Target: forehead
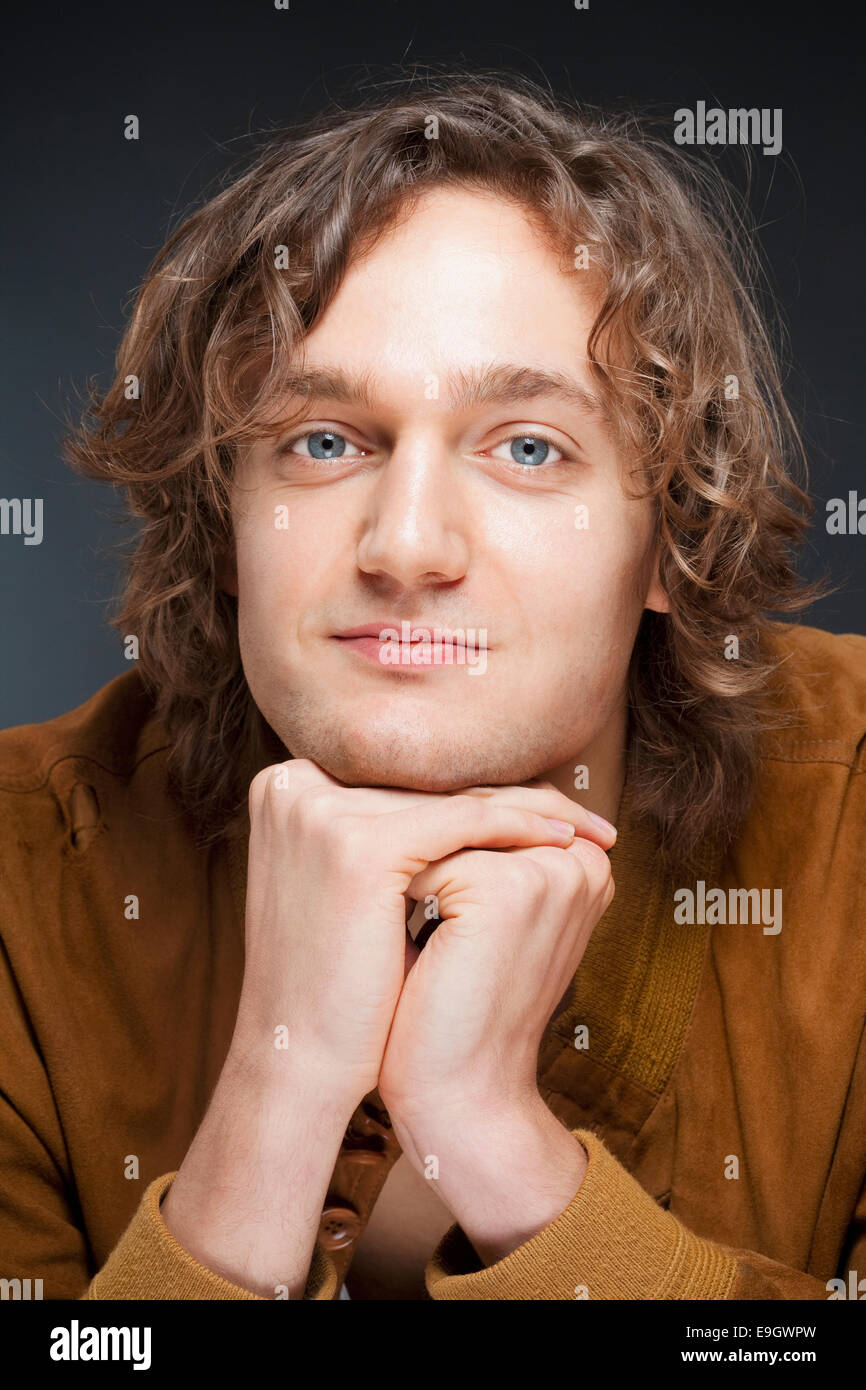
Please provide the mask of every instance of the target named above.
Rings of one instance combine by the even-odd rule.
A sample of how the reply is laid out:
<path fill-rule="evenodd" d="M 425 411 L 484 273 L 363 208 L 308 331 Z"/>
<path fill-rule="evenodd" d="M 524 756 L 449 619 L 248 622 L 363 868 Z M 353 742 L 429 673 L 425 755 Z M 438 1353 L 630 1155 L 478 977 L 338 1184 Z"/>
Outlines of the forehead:
<path fill-rule="evenodd" d="M 397 372 L 426 375 L 438 366 L 456 376 L 474 369 L 479 362 L 532 362 L 541 370 L 579 369 L 598 306 L 598 287 L 588 271 L 575 268 L 563 234 L 560 246 L 532 211 L 491 191 L 447 186 L 425 190 L 414 203 L 405 206 L 373 245 L 355 255 L 331 302 L 304 340 L 302 356 L 306 364 L 381 375 Z"/>
<path fill-rule="evenodd" d="M 451 279 L 456 292 L 464 269 L 471 269 L 482 278 L 478 287 L 490 291 L 498 281 L 507 281 L 514 292 L 545 280 L 561 294 L 571 288 L 587 301 L 597 287 L 590 272 L 575 270 L 572 256 L 567 254 L 570 232 L 547 221 L 539 210 L 489 189 L 454 185 L 437 185 L 422 190 L 402 204 L 386 227 L 371 244 L 362 241 L 349 256 L 349 266 L 340 290 L 376 284 L 377 289 L 387 289 L 394 276 L 415 278 L 420 285 L 434 279 Z M 472 280 L 462 287 L 468 292 L 474 288 Z"/>

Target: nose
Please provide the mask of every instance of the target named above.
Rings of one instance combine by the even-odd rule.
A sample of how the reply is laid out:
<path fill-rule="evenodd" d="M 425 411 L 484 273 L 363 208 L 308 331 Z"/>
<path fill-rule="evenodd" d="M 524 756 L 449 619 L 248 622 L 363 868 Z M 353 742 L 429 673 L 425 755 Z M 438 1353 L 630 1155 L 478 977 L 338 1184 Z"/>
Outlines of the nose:
<path fill-rule="evenodd" d="M 404 588 L 423 583 L 450 583 L 465 576 L 469 555 L 467 528 L 472 524 L 470 507 L 461 504 L 462 494 L 454 466 L 442 442 L 414 438 L 397 442 L 388 460 L 375 477 L 369 504 L 369 515 L 358 548 L 358 567 L 368 575 L 389 578 Z"/>

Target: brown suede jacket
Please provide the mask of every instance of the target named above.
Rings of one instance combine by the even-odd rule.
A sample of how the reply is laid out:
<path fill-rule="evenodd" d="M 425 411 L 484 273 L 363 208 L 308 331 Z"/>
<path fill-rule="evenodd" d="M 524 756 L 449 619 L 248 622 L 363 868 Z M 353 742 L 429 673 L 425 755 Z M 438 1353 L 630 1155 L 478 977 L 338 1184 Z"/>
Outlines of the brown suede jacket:
<path fill-rule="evenodd" d="M 460 1228 L 454 1225 L 430 1257 L 425 1280 L 431 1299 L 819 1299 L 866 1296 L 866 637 L 777 624 L 774 630 L 786 653 L 786 699 L 803 713 L 799 727 L 765 736 L 758 792 L 749 817 L 725 861 L 708 845 L 700 882 L 674 884 L 661 875 L 652 832 L 631 815 L 629 781 L 624 788 L 611 863 L 617 889 L 575 977 L 569 1005 L 549 1025 L 540 1048 L 537 1083 L 547 1104 L 589 1151 L 589 1171 L 569 1206 L 553 1223 L 499 1262 L 484 1268 Z M 54 1298 L 255 1299 L 193 1259 L 166 1230 L 159 1206 L 203 1115 L 230 1043 L 244 967 L 245 839 L 198 851 L 165 784 L 166 735 L 154 718 L 139 677 L 132 669 L 61 718 L 0 733 L 0 1282 L 2 1295 Z M 304 1297 L 333 1300 L 398 1149 L 377 1091 L 359 1103 L 337 1160 Z"/>

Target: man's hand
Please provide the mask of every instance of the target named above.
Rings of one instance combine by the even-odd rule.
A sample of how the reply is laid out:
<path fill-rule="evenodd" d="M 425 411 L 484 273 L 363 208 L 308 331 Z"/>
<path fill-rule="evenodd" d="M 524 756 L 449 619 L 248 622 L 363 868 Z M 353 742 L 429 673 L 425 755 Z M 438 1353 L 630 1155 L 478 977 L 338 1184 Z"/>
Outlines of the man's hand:
<path fill-rule="evenodd" d="M 252 782 L 244 980 L 234 1047 L 273 1052 L 274 1028 L 284 1024 L 294 1065 L 319 1080 L 323 1092 L 350 1111 L 375 1086 L 404 979 L 407 910 L 412 884 L 440 882 L 440 871 L 423 880 L 423 871 L 469 846 L 485 850 L 478 864 L 501 869 L 514 884 L 535 877 L 542 898 L 557 864 L 570 882 L 580 861 L 554 847 L 572 842 L 575 824 L 585 833 L 604 838 L 583 810 L 552 788 L 495 788 L 484 794 L 443 795 L 342 786 L 310 761 L 298 760 L 267 769 Z M 534 864 L 492 852 L 516 846 L 554 857 Z M 463 988 L 455 979 L 442 983 L 460 996 Z M 489 897 L 485 878 L 479 889 L 482 901 Z"/>
<path fill-rule="evenodd" d="M 529 1238 L 561 1212 L 579 1187 L 585 1168 L 585 1154 L 544 1105 L 536 1086 L 537 1056 L 542 1033 L 579 964 L 594 927 L 615 894 L 609 861 L 600 845 L 579 837 L 568 848 L 538 847 L 501 852 L 462 850 L 425 869 L 412 880 L 409 893 L 420 900 L 435 894 L 441 921 L 407 975 L 390 1033 L 378 1085 L 398 1138 L 416 1168 L 437 1181 L 437 1191 L 488 1263 Z"/>
<path fill-rule="evenodd" d="M 308 760 L 296 760 L 266 768 L 251 784 L 244 980 L 232 1044 L 208 1111 L 161 1208 L 168 1228 L 193 1257 L 236 1283 L 271 1298 L 284 1285 L 292 1298 L 303 1292 L 325 1193 L 349 1118 L 360 1099 L 375 1087 L 405 972 L 408 887 L 426 867 L 468 846 L 490 850 L 568 844 L 577 825 L 581 834 L 601 833 L 584 811 L 552 789 L 497 788 L 489 795 L 447 795 L 345 787 Z"/>

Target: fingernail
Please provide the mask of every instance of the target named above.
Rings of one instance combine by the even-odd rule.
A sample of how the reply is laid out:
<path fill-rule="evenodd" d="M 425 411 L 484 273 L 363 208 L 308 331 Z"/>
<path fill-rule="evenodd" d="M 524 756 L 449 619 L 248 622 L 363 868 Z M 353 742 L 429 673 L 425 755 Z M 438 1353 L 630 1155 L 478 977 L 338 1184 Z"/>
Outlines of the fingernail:
<path fill-rule="evenodd" d="M 595 822 L 600 828 L 616 837 L 617 833 L 616 827 L 606 820 L 591 811 L 586 811 L 593 822 Z"/>
<path fill-rule="evenodd" d="M 575 833 L 574 826 L 569 823 L 553 818 L 546 818 L 548 822 L 558 833 L 561 837 L 569 841 L 573 839 Z"/>

